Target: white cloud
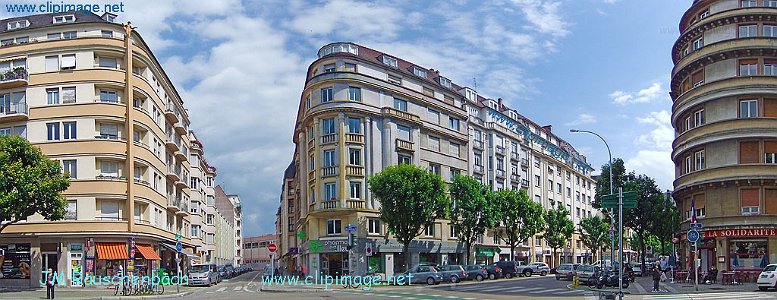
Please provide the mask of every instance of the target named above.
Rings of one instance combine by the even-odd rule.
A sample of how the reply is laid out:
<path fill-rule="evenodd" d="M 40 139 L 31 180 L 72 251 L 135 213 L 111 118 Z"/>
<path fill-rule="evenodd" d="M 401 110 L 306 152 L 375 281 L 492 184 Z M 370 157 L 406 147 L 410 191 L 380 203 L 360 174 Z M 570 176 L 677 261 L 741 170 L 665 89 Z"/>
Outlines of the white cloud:
<path fill-rule="evenodd" d="M 672 182 L 674 178 L 674 165 L 671 159 L 671 148 L 674 137 L 674 132 L 671 126 L 670 119 L 670 112 L 664 110 L 650 113 L 644 117 L 637 118 L 637 122 L 652 129 L 648 133 L 637 136 L 634 144 L 643 148 L 626 161 L 627 168 L 636 170 L 655 179 L 661 189 L 673 189 Z"/>
<path fill-rule="evenodd" d="M 654 179 L 661 190 L 673 189 L 674 172 L 675 168 L 670 156 L 670 151 L 650 150 L 639 150 L 635 156 L 626 160 L 625 164 L 628 170 L 638 170 L 638 173 L 647 175 Z"/>
<path fill-rule="evenodd" d="M 331 38 L 331 34 L 336 30 L 338 35 L 345 35 L 357 39 L 369 37 L 379 37 L 383 39 L 390 39 L 395 38 L 399 29 L 398 23 L 404 14 L 391 5 L 381 5 L 377 3 L 373 3 L 345 0 L 335 0 L 319 6 L 307 6 L 307 8 L 297 12 L 287 25 L 292 29 L 304 35 L 316 37 L 324 36 Z M 412 15 L 412 20 L 417 20 L 418 16 Z"/>
<path fill-rule="evenodd" d="M 609 4 L 613 4 L 619 1 L 620 0 L 601 0 L 605 3 Z"/>
<path fill-rule="evenodd" d="M 559 13 L 561 2 L 553 1 L 531 0 L 513 0 L 514 3 L 518 5 L 526 16 L 527 20 L 532 24 L 531 28 L 541 33 L 553 35 L 555 37 L 563 37 L 570 33 L 568 29 L 567 30 L 568 23 L 562 19 Z"/>
<path fill-rule="evenodd" d="M 582 113 L 578 115 L 578 116 L 575 120 L 565 123 L 566 126 L 576 126 L 586 124 L 596 123 L 597 119 L 595 115 L 588 114 L 584 113 Z"/>
<path fill-rule="evenodd" d="M 659 82 L 653 82 L 649 87 L 642 89 L 635 93 L 630 93 L 619 90 L 612 92 L 609 96 L 615 104 L 623 105 L 635 103 L 648 103 L 660 98 L 663 93 L 662 84 Z"/>
<path fill-rule="evenodd" d="M 652 126 L 654 127 L 649 133 L 638 136 L 635 142 L 639 145 L 645 146 L 654 149 L 671 149 L 672 144 L 674 137 L 674 133 L 670 121 L 671 113 L 665 110 L 657 112 L 651 112 L 647 117 L 637 118 L 638 123 Z"/>

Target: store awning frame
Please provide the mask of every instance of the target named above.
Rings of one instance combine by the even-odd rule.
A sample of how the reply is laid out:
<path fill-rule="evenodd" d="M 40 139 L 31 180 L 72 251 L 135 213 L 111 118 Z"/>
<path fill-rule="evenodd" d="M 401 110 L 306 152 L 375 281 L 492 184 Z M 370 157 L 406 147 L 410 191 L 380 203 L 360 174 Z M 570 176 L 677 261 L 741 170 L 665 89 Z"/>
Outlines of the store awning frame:
<path fill-rule="evenodd" d="M 192 259 L 199 259 L 200 257 L 190 252 L 185 249 L 182 249 L 181 253 L 185 254 L 188 257 Z M 174 251 L 175 252 L 177 252 L 176 246 L 164 243 L 162 243 L 162 245 Z"/>
<path fill-rule="evenodd" d="M 161 258 L 154 250 L 150 245 L 144 244 L 136 244 L 136 249 L 142 254 L 145 259 L 152 260 L 161 260 Z"/>
<path fill-rule="evenodd" d="M 102 243 L 98 242 L 96 245 L 97 255 L 97 259 L 114 260 L 125 260 L 129 259 L 129 255 L 126 243 Z"/>

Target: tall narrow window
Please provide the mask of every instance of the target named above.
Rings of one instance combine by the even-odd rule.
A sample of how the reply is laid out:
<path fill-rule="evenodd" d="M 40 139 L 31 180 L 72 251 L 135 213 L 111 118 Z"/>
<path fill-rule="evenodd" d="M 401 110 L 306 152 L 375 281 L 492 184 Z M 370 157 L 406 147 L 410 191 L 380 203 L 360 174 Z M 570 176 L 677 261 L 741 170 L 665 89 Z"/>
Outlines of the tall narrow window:
<path fill-rule="evenodd" d="M 361 183 L 359 182 L 350 182 L 350 198 L 353 199 L 361 199 Z"/>
<path fill-rule="evenodd" d="M 323 119 L 322 122 L 322 134 L 334 134 L 335 132 L 335 121 L 332 117 L 327 119 Z"/>
<path fill-rule="evenodd" d="M 77 138 L 76 135 L 77 130 L 76 129 L 76 122 L 64 122 L 62 123 L 63 129 L 63 139 L 66 140 L 72 140 Z"/>
<path fill-rule="evenodd" d="M 63 173 L 69 174 L 69 177 L 73 179 L 77 178 L 77 160 L 73 159 L 74 160 L 63 160 L 62 163 L 63 169 Z"/>
<path fill-rule="evenodd" d="M 324 103 L 329 102 L 333 100 L 333 89 L 330 87 L 326 88 L 322 88 L 320 91 L 321 97 L 321 103 Z"/>
<path fill-rule="evenodd" d="M 740 118 L 757 118 L 758 116 L 758 101 L 756 100 L 743 100 L 741 101 L 740 102 L 740 113 L 739 111 Z"/>
<path fill-rule="evenodd" d="M 360 134 L 361 132 L 361 119 L 357 118 L 349 117 L 348 120 L 348 125 L 349 133 L 356 134 Z"/>
<path fill-rule="evenodd" d="M 324 156 L 324 166 L 326 167 L 330 167 L 335 165 L 336 164 L 335 157 L 335 151 L 333 150 L 327 150 L 323 152 Z"/>
<path fill-rule="evenodd" d="M 47 140 L 51 141 L 56 140 L 60 140 L 60 123 L 54 122 L 56 123 L 48 123 L 46 124 L 47 128 Z"/>
<path fill-rule="evenodd" d="M 460 120 L 455 118 L 449 118 L 449 123 L 450 129 L 452 129 L 458 131 L 460 130 Z"/>
<path fill-rule="evenodd" d="M 361 102 L 361 97 L 362 95 L 361 90 L 362 92 L 361 88 L 357 87 L 349 87 L 349 100 L 352 101 Z"/>
<path fill-rule="evenodd" d="M 326 200 L 336 200 L 337 195 L 336 190 L 336 184 L 334 183 L 327 183 L 325 184 Z"/>
<path fill-rule="evenodd" d="M 764 66 L 763 75 L 770 76 L 777 76 L 777 60 L 764 59 Z"/>
<path fill-rule="evenodd" d="M 358 149 L 353 148 L 349 149 L 349 161 L 350 165 L 359 166 L 361 165 L 361 150 L 359 149 Z"/>
<path fill-rule="evenodd" d="M 47 95 L 47 104 L 51 105 L 54 104 L 59 104 L 60 102 L 60 98 L 59 89 L 57 88 L 53 88 L 51 89 L 46 89 Z"/>
<path fill-rule="evenodd" d="M 777 164 L 777 141 L 764 141 L 764 146 L 765 158 L 764 162 L 768 164 Z"/>
<path fill-rule="evenodd" d="M 401 111 L 407 111 L 407 101 L 402 99 L 394 98 L 394 108 Z"/>
<path fill-rule="evenodd" d="M 695 112 L 694 113 L 694 127 L 696 127 L 701 126 L 705 124 L 704 111 L 704 109 L 702 109 Z"/>
<path fill-rule="evenodd" d="M 699 151 L 695 152 L 694 156 L 694 160 L 695 168 L 696 171 L 705 169 L 705 155 L 704 150 Z"/>
<path fill-rule="evenodd" d="M 758 214 L 760 210 L 760 197 L 758 188 L 745 188 L 740 190 L 741 212 L 743 215 L 754 214 Z"/>
<path fill-rule="evenodd" d="M 777 37 L 777 25 L 765 25 L 767 24 L 763 25 L 763 36 L 766 37 Z M 777 3 L 777 1 L 773 1 L 776 3 Z"/>
<path fill-rule="evenodd" d="M 758 75 L 757 72 L 758 63 L 756 59 L 743 59 L 739 61 L 739 75 L 742 76 L 754 76 Z"/>
<path fill-rule="evenodd" d="M 703 47 L 704 45 L 703 38 L 699 38 L 695 40 L 694 39 L 693 46 L 693 50 L 695 51 Z"/>

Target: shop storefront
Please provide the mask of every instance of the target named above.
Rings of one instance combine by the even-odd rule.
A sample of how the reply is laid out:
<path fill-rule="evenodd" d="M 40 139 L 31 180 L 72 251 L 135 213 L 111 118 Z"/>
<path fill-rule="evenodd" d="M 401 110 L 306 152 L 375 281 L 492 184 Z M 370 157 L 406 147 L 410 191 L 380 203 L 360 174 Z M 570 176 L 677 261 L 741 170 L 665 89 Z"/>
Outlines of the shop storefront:
<path fill-rule="evenodd" d="M 475 261 L 479 264 L 489 264 L 494 263 L 495 257 L 500 254 L 501 250 L 499 247 L 493 246 L 475 246 Z M 507 255 L 507 256 L 509 260 L 509 255 Z"/>
<path fill-rule="evenodd" d="M 347 239 L 334 239 L 332 240 L 324 240 L 320 241 L 322 248 L 319 254 L 319 258 L 321 274 L 325 275 L 336 276 L 346 275 L 350 274 L 349 265 L 349 255 L 347 245 Z"/>
<path fill-rule="evenodd" d="M 30 251 L 32 246 L 28 243 L 20 243 L 16 244 L 0 244 L 0 268 L 2 268 L 2 272 L 0 272 L 0 280 L 11 280 L 15 279 L 28 280 L 31 278 L 31 264 L 32 266 Z"/>
<path fill-rule="evenodd" d="M 721 270 L 758 271 L 762 269 L 771 262 L 775 260 L 777 253 L 777 229 L 769 228 L 755 228 L 749 229 L 706 230 L 702 233 L 698 248 L 698 256 L 702 270 L 705 271 L 714 266 Z M 685 236 L 683 236 L 681 260 L 686 268 L 690 268 L 696 255 L 693 251 L 693 247 L 688 243 Z"/>

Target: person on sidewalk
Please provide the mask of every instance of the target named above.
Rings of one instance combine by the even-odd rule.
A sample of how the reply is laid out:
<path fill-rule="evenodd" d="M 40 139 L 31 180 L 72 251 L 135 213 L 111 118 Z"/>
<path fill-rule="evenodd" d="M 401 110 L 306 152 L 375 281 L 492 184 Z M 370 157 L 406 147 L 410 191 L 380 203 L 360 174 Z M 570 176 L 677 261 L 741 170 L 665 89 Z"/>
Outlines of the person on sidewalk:
<path fill-rule="evenodd" d="M 54 275 L 53 271 L 50 267 L 46 276 L 47 296 L 46 300 L 47 299 L 54 299 L 54 290 L 56 283 L 56 278 Z"/>
<path fill-rule="evenodd" d="M 652 292 L 660 292 L 659 285 L 662 273 L 660 267 L 660 262 L 656 261 L 652 269 L 653 288 Z"/>

